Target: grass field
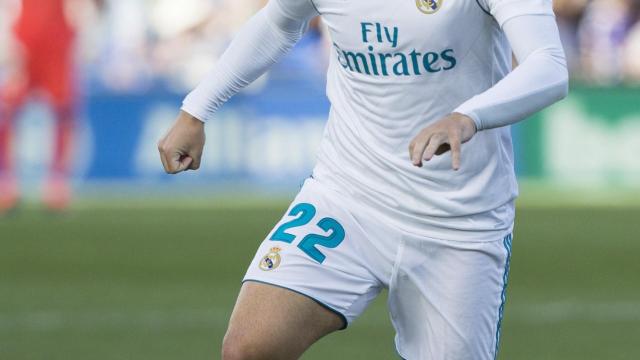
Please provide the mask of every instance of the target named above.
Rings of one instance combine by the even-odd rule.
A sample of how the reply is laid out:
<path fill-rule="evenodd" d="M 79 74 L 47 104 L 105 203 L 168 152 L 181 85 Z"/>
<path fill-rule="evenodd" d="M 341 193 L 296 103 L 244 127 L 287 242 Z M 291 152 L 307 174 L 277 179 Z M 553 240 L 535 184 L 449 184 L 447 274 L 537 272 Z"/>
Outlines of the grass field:
<path fill-rule="evenodd" d="M 258 244 L 288 205 L 280 202 L 250 206 L 171 209 L 167 207 L 146 208 L 84 207 L 65 216 L 52 216 L 33 210 L 24 210 L 0 221 L 0 360 L 147 359 L 217 359 L 219 346 L 243 273 Z M 525 207 L 519 209 L 500 359 L 608 359 L 640 359 L 640 208 L 629 207 L 611 208 Z M 349 329 L 326 338 L 314 347 L 303 359 L 396 359 L 392 344 L 393 331 L 387 319 L 384 295 Z"/>

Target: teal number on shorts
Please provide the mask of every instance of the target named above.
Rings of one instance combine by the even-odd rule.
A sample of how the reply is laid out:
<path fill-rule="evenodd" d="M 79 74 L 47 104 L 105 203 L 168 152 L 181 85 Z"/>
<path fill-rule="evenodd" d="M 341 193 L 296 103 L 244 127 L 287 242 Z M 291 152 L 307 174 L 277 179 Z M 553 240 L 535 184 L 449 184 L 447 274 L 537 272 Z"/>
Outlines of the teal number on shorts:
<path fill-rule="evenodd" d="M 331 232 L 331 235 L 326 236 L 315 234 L 309 234 L 299 243 L 298 247 L 313 259 L 322 264 L 327 257 L 315 247 L 317 245 L 328 248 L 335 248 L 341 244 L 345 237 L 345 232 L 343 227 L 335 220 L 331 218 L 325 218 L 319 221 L 318 226 L 326 232 Z"/>
<path fill-rule="evenodd" d="M 344 229 L 335 219 L 329 218 L 323 218 L 318 222 L 317 226 L 326 232 L 330 232 L 329 235 L 312 234 L 306 235 L 298 245 L 300 249 L 317 262 L 323 263 L 326 257 L 316 246 L 320 246 L 328 248 L 335 248 L 341 244 L 345 237 L 345 233 Z M 285 223 L 278 227 L 269 240 L 291 243 L 295 240 L 296 236 L 287 232 L 287 230 L 306 225 L 311 221 L 316 214 L 316 209 L 313 205 L 306 203 L 302 203 L 293 207 L 287 216 L 295 216 L 296 218 Z"/>
<path fill-rule="evenodd" d="M 306 203 L 301 203 L 292 208 L 288 215 L 291 216 L 300 216 L 292 220 L 283 224 L 275 231 L 270 240 L 291 243 L 295 240 L 295 235 L 285 232 L 289 229 L 306 225 L 312 220 L 316 213 L 316 209 L 313 205 Z"/>

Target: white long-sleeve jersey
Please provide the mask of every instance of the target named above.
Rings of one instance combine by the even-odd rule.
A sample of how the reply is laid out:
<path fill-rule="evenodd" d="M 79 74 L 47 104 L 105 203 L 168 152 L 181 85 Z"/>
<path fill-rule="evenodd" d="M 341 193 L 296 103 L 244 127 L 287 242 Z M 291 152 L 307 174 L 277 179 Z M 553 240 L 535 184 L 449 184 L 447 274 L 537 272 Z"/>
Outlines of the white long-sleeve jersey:
<path fill-rule="evenodd" d="M 564 97 L 567 92 L 568 75 L 550 0 L 271 0 L 267 6 L 249 21 L 211 73 L 184 101 L 183 110 L 206 122 L 227 99 L 263 73 L 295 44 L 302 35 L 310 18 L 319 14 L 328 26 L 333 45 L 328 74 L 327 94 L 332 106 L 314 171 L 317 180 L 381 219 L 408 232 L 443 239 L 469 241 L 501 237 L 512 229 L 517 190 L 509 125 L 521 120 Z M 409 158 L 408 146 L 414 136 L 423 128 L 454 111 L 472 117 L 479 131 L 462 149 L 460 171 L 452 171 L 450 154 L 435 157 L 420 168 L 413 166 Z M 521 65 L 512 71 L 512 50 Z"/>

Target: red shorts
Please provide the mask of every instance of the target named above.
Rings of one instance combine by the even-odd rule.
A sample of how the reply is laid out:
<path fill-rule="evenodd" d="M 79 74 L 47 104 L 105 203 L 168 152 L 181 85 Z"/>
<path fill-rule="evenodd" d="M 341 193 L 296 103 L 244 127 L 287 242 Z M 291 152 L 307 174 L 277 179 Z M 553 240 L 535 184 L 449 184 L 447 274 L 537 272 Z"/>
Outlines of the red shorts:
<path fill-rule="evenodd" d="M 23 42 L 23 49 L 22 66 L 23 71 L 22 76 L 25 81 L 12 91 L 12 96 L 5 97 L 6 100 L 19 103 L 29 94 L 37 90 L 44 91 L 51 103 L 56 106 L 69 106 L 73 104 L 75 96 L 75 86 L 73 56 L 73 47 L 71 44 L 64 46 L 57 44 L 54 46 L 38 46 Z"/>

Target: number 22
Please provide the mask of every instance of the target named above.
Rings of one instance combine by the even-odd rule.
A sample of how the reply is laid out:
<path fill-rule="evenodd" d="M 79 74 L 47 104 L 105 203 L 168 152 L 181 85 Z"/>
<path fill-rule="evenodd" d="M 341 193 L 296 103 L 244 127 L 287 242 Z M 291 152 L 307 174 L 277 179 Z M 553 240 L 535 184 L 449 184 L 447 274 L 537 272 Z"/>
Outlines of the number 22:
<path fill-rule="evenodd" d="M 335 248 L 341 244 L 345 237 L 345 233 L 344 229 L 335 219 L 326 217 L 320 220 L 316 225 L 330 235 L 310 234 L 304 237 L 297 247 L 317 262 L 323 263 L 326 257 L 315 245 L 327 248 Z M 300 203 L 292 208 L 288 215 L 291 216 L 296 216 L 296 218 L 285 223 L 278 227 L 269 240 L 291 243 L 295 240 L 296 236 L 287 232 L 289 229 L 306 225 L 316 216 L 316 209 L 313 205 L 306 203 Z"/>

